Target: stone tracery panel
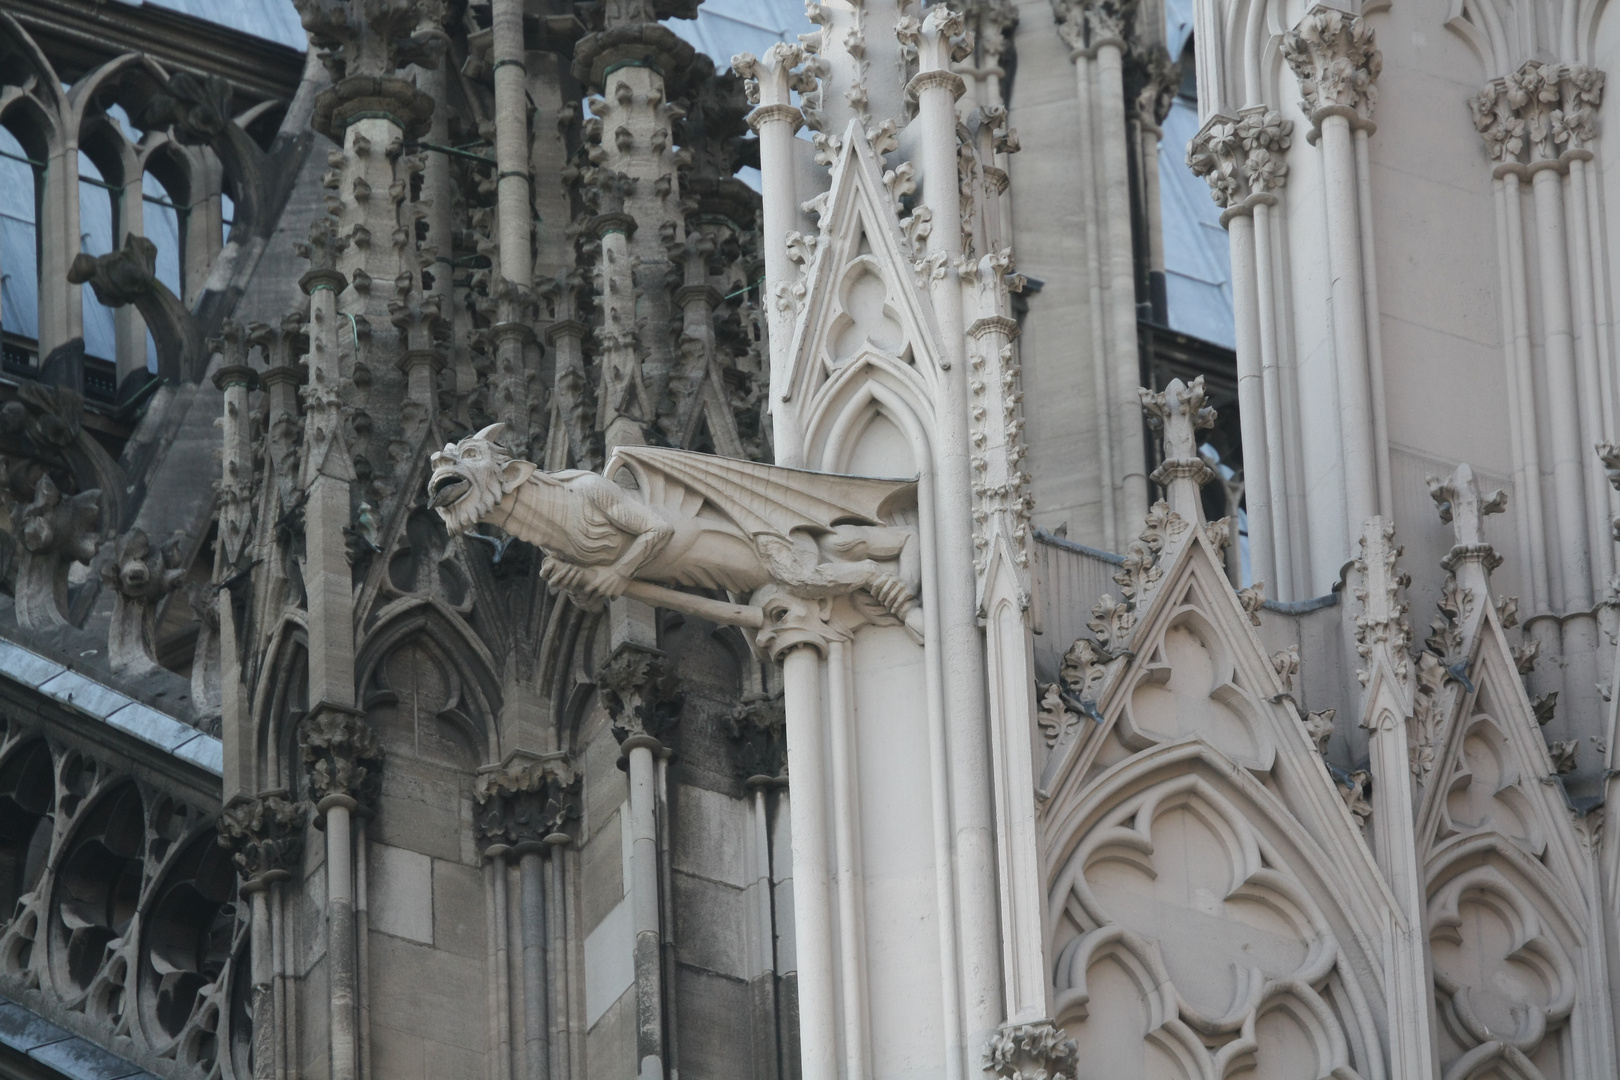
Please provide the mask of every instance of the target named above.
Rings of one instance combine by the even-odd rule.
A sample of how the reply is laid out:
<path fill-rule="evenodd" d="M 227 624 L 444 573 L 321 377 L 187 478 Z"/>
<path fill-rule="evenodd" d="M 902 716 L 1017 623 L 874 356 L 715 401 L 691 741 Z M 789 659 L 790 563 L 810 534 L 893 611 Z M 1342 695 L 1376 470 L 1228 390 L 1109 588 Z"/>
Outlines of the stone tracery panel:
<path fill-rule="evenodd" d="M 1092 823 L 1059 879 L 1063 899 L 1053 912 L 1061 946 L 1055 978 L 1057 1019 L 1081 1045 L 1081 1077 L 1221 1077 L 1238 1074 L 1304 1078 L 1357 1076 L 1351 1048 L 1378 1044 L 1376 1032 L 1355 1030 L 1366 1011 L 1338 974 L 1344 956 L 1320 898 L 1292 872 L 1286 856 L 1256 830 L 1236 805 L 1196 774 L 1183 774 L 1150 784 L 1091 814 Z"/>
<path fill-rule="evenodd" d="M 42 735 L 30 725 L 10 722 L 0 747 L 0 893 L 12 900 L 0 915 L 0 990 L 33 1010 L 108 1045 L 152 1071 L 168 1076 L 208 1078 L 240 1076 L 220 1055 L 219 1041 L 238 967 L 246 961 L 244 923 L 237 915 L 235 874 L 228 853 L 217 846 L 211 810 L 186 796 Z"/>

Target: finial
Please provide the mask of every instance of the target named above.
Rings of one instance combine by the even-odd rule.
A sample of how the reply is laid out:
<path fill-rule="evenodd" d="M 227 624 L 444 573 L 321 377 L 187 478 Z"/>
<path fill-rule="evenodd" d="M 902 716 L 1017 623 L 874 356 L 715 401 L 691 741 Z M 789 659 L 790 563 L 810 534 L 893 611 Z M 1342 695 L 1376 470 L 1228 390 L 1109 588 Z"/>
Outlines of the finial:
<path fill-rule="evenodd" d="M 1506 506 L 1506 493 L 1500 489 L 1482 495 L 1472 469 L 1467 463 L 1461 463 L 1445 481 L 1432 475 L 1426 478 L 1431 496 L 1437 504 L 1441 521 L 1453 525 L 1455 544 L 1441 564 L 1448 570 L 1458 573 L 1460 582 L 1466 587 L 1483 590 L 1488 587 L 1488 573 L 1501 563 L 1501 559 L 1483 537 L 1483 520 L 1485 516 L 1503 511 Z"/>
<path fill-rule="evenodd" d="M 1199 491 L 1200 486 L 1211 478 L 1213 471 L 1198 453 L 1196 431 L 1213 428 L 1217 411 L 1207 405 L 1203 377 L 1199 375 L 1190 386 L 1177 379 L 1172 380 L 1162 393 L 1144 387 L 1139 389 L 1140 400 L 1152 423 L 1162 434 L 1162 463 L 1150 478 L 1165 488 L 1171 509 L 1188 520 L 1202 523 L 1204 519 Z"/>

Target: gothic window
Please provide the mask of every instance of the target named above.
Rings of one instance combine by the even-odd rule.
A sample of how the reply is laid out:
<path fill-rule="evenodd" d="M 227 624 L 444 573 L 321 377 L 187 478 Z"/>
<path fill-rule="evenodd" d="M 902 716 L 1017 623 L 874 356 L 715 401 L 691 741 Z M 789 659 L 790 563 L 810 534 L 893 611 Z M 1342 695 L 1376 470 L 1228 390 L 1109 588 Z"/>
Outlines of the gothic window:
<path fill-rule="evenodd" d="M 57 879 L 58 900 L 55 911 L 55 941 L 52 952 L 58 985 L 88 992 L 105 959 L 108 945 L 122 937 L 129 928 L 139 900 L 145 853 L 145 815 L 141 796 L 133 783 L 128 783 L 101 798 L 80 825 L 63 858 Z M 107 1012 L 116 1014 L 120 1009 L 112 1006 Z"/>
<path fill-rule="evenodd" d="M 37 184 L 42 147 L 34 146 L 32 154 L 9 128 L 0 126 L 0 330 L 3 334 L 5 367 L 29 367 L 36 352 L 39 328 L 38 217 L 39 189 Z"/>
<path fill-rule="evenodd" d="M 55 780 L 50 751 L 43 740 L 37 740 L 12 754 L 0 769 L 0 924 L 12 917 L 19 899 L 34 889 L 43 873 L 50 845 L 54 813 Z"/>

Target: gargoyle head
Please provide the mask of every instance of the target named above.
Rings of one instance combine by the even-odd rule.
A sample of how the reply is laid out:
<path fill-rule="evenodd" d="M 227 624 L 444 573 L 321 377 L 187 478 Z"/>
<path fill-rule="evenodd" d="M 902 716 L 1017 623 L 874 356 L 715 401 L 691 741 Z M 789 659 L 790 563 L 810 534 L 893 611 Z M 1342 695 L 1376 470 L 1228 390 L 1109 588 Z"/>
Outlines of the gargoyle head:
<path fill-rule="evenodd" d="M 532 471 L 517 460 L 497 441 L 506 434 L 506 424 L 495 423 L 433 454 L 431 460 L 432 470 L 428 483 L 429 503 L 440 515 L 451 535 L 458 535 L 471 529 Z"/>

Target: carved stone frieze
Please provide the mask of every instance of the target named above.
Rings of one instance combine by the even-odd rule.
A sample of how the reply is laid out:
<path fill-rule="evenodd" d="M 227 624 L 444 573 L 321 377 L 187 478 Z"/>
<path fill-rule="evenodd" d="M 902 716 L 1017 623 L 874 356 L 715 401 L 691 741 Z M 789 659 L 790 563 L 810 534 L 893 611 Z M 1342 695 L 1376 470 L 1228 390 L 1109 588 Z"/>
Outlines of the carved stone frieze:
<path fill-rule="evenodd" d="M 1282 55 L 1299 80 L 1302 96 L 1301 107 L 1316 125 L 1325 115 L 1345 115 L 1359 122 L 1371 122 L 1377 97 L 1376 82 L 1384 64 L 1381 51 L 1376 48 L 1374 31 L 1364 17 L 1320 5 L 1312 8 L 1296 26 L 1282 37 Z"/>

